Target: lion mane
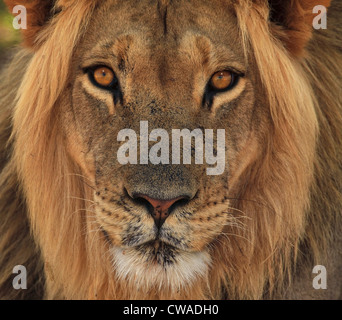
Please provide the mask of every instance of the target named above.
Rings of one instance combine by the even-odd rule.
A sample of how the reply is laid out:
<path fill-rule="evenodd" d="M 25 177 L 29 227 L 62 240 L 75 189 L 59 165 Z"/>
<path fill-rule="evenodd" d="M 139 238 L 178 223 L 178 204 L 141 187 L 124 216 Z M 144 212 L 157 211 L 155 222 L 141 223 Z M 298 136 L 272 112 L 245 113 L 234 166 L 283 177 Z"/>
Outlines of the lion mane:
<path fill-rule="evenodd" d="M 0 94 L 0 298 L 11 299 L 141 299 L 225 299 L 251 299 L 296 297 L 295 293 L 286 295 L 298 275 L 309 274 L 316 264 L 328 265 L 329 254 L 340 240 L 342 199 L 342 118 L 341 114 L 342 60 L 342 24 L 338 22 L 342 9 L 338 1 L 332 2 L 328 16 L 328 29 L 321 32 L 312 30 L 312 7 L 317 4 L 330 5 L 330 1 L 288 1 L 286 5 L 276 1 L 254 0 L 232 1 L 246 57 L 252 54 L 271 109 L 271 127 L 264 151 L 258 155 L 252 165 L 241 174 L 240 179 L 245 182 L 239 196 L 248 201 L 232 200 L 231 205 L 252 218 L 244 220 L 244 227 L 232 226 L 233 231 L 240 237 L 219 239 L 211 248 L 212 261 L 208 275 L 190 287 L 169 296 L 159 288 L 145 292 L 134 289 L 134 282 L 125 283 L 112 276 L 112 266 L 93 217 L 86 214 L 93 191 L 83 178 L 81 169 L 71 158 L 62 128 L 60 105 L 70 103 L 66 94 L 74 50 L 84 34 L 98 1 L 59 0 L 39 8 L 40 1 L 32 1 L 27 9 L 31 25 L 23 34 L 26 48 L 21 49 L 2 73 Z M 14 265 L 25 265 L 28 271 L 28 290 L 13 290 L 12 283 Z M 21 1 L 7 0 L 10 10 Z"/>

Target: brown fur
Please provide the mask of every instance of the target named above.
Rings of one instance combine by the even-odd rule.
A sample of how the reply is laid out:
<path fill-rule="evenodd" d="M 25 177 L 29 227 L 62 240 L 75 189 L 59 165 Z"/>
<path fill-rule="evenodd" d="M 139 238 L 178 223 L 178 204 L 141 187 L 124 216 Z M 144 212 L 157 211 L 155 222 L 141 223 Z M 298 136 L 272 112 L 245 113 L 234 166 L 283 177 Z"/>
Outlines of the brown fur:
<path fill-rule="evenodd" d="M 132 299 L 191 299 L 336 298 L 340 297 L 342 259 L 337 246 L 341 243 L 342 119 L 341 115 L 342 43 L 339 21 L 342 9 L 337 1 L 332 1 L 328 30 L 312 32 L 308 15 L 316 1 L 292 1 L 284 5 L 274 1 L 233 1 L 203 1 L 192 11 L 192 1 L 177 8 L 177 2 L 161 1 L 155 6 L 144 7 L 144 0 L 135 7 L 130 1 L 56 1 L 57 14 L 42 17 L 30 12 L 34 24 L 48 21 L 42 28 L 32 29 L 24 36 L 34 53 L 22 50 L 3 73 L 5 77 L 0 90 L 0 298 Z M 112 246 L 131 248 L 125 241 L 148 236 L 154 221 L 121 190 L 132 190 L 138 186 L 156 194 L 166 193 L 171 198 L 181 188 L 198 194 L 185 206 L 188 216 L 178 211 L 164 222 L 184 249 L 181 254 L 206 251 L 212 260 L 209 270 L 194 281 L 175 290 L 165 283 L 146 286 L 143 280 L 130 277 L 120 278 L 113 266 L 109 251 Z M 148 166 L 119 166 L 111 161 L 117 147 L 116 136 L 119 128 L 136 128 L 140 119 L 152 120 L 156 128 L 204 127 L 226 129 L 228 145 L 227 170 L 223 176 L 206 177 L 202 166 L 160 169 Z M 198 111 L 206 78 L 227 59 L 245 70 L 245 76 L 234 90 L 217 98 L 211 109 Z M 118 70 L 124 94 L 123 100 L 115 103 L 105 94 L 92 86 L 79 68 L 83 64 L 92 62 L 105 53 Z M 337 280 L 323 293 L 312 289 L 311 269 L 317 264 L 327 265 L 329 277 Z M 17 263 L 28 267 L 28 291 L 16 291 L 11 287 L 12 269 Z M 124 20 L 130 33 L 118 36 Z M 146 264 L 146 273 L 153 272 L 152 264 Z M 269 20 L 270 6 L 273 10 L 272 21 Z M 147 249 L 142 249 L 146 256 L 152 255 Z M 145 10 L 144 15 L 139 14 L 139 6 Z M 142 232 L 131 233 L 135 226 Z M 224 44 L 225 56 L 219 52 Z M 41 1 L 32 1 L 34 7 Z M 143 36 L 138 30 L 143 27 Z"/>

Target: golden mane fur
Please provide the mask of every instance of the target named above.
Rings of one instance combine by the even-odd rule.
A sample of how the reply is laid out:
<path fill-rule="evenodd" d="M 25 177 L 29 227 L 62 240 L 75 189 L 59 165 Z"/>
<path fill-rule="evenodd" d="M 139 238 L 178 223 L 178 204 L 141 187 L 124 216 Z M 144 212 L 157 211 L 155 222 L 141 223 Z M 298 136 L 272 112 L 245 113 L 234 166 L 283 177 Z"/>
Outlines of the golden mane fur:
<path fill-rule="evenodd" d="M 269 8 L 261 1 L 234 1 L 234 7 L 243 41 L 246 59 L 255 59 L 265 91 L 271 107 L 272 126 L 264 149 L 252 165 L 245 170 L 241 177 L 249 180 L 241 193 L 241 198 L 251 201 L 234 201 L 230 204 L 253 218 L 244 220 L 245 228 L 231 229 L 239 236 L 231 239 L 221 237 L 212 249 L 212 267 L 215 271 L 188 289 L 169 297 L 156 288 L 148 293 L 136 291 L 110 276 L 112 267 L 92 217 L 85 214 L 92 198 L 92 190 L 83 179 L 81 169 L 71 160 L 62 131 L 60 111 L 68 90 L 68 77 L 74 49 L 84 33 L 97 1 L 58 1 L 56 7 L 63 8 L 39 34 L 33 54 L 29 49 L 22 49 L 3 73 L 0 92 L 0 297 L 12 299 L 20 298 L 117 299 L 154 299 L 159 298 L 194 299 L 221 298 L 222 287 L 230 299 L 255 299 L 281 297 L 293 281 L 295 275 L 325 261 L 325 254 L 333 245 L 336 233 L 341 230 L 342 136 L 341 90 L 342 82 L 342 25 L 330 26 L 326 33 L 315 32 L 305 51 L 291 53 L 281 40 L 287 37 L 283 30 L 268 23 Z M 11 286 L 13 265 L 24 264 L 28 270 L 28 291 L 14 291 Z M 341 4 L 336 4 L 330 15 L 342 14 Z"/>

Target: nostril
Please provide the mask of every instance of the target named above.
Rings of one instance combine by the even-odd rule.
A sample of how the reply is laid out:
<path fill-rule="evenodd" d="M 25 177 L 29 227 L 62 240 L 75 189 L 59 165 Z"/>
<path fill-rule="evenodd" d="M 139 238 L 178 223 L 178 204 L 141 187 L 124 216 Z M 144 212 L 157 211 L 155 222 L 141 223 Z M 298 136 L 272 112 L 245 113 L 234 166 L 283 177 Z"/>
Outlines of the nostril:
<path fill-rule="evenodd" d="M 133 196 L 135 197 L 132 197 L 132 201 L 133 200 L 135 204 L 145 206 L 149 211 L 153 211 L 153 207 L 150 202 L 145 199 L 145 198 L 137 196 Z"/>
<path fill-rule="evenodd" d="M 175 202 L 170 206 L 169 210 L 170 214 L 175 208 L 187 205 L 190 201 L 190 198 L 185 196 L 184 197 L 180 199 Z"/>
<path fill-rule="evenodd" d="M 135 199 L 135 195 L 137 195 L 133 193 L 133 194 L 127 189 L 124 187 L 123 191 L 125 196 L 126 196 L 132 199 Z"/>
<path fill-rule="evenodd" d="M 161 199 L 155 199 L 143 194 L 133 194 L 132 198 L 137 204 L 144 205 L 149 211 L 151 215 L 155 221 L 156 225 L 160 228 L 161 226 L 176 207 L 186 205 L 190 200 L 190 198 L 186 196 L 180 196 L 176 198 L 167 200 Z"/>
<path fill-rule="evenodd" d="M 154 209 L 158 209 L 163 211 L 167 211 L 172 207 L 178 204 L 184 203 L 188 201 L 188 197 L 180 196 L 176 198 L 167 200 L 161 199 L 155 199 L 143 194 L 136 194 L 138 195 L 134 195 L 134 199 L 135 199 L 141 202 L 142 201 L 147 201 Z"/>

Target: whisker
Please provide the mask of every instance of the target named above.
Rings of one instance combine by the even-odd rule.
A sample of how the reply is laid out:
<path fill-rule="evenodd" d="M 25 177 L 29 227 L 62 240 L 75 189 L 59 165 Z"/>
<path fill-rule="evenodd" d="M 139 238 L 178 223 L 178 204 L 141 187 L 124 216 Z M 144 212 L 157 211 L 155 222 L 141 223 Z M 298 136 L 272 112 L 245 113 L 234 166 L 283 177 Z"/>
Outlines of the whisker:
<path fill-rule="evenodd" d="M 291 227 L 287 221 L 285 220 L 283 216 L 282 216 L 278 213 L 275 210 L 272 206 L 266 203 L 263 203 L 259 201 L 251 199 L 237 198 L 227 197 L 228 200 L 232 200 L 244 202 L 242 201 L 251 202 L 252 202 L 262 207 L 266 208 L 276 216 L 280 218 L 282 223 L 286 224 L 287 226 Z M 227 209 L 237 210 L 236 211 L 240 209 L 228 207 L 230 208 Z M 246 215 L 246 213 L 242 211 L 243 214 Z M 251 219 L 250 217 L 249 219 Z"/>
<path fill-rule="evenodd" d="M 230 200 L 241 201 L 253 202 L 259 205 L 267 208 L 273 211 L 275 210 L 269 205 L 256 200 L 249 199 L 239 198 L 233 198 L 229 197 L 226 199 Z"/>
<path fill-rule="evenodd" d="M 232 233 L 223 233 L 219 236 L 223 236 L 226 237 L 230 242 L 229 236 L 236 237 L 240 238 L 247 241 L 248 243 L 252 245 L 252 244 L 251 240 L 241 235 L 236 234 Z"/>
<path fill-rule="evenodd" d="M 77 176 L 87 180 L 91 183 L 93 183 L 93 181 L 87 177 L 83 175 L 75 173 L 71 173 L 67 175 L 70 176 Z M 83 181 L 86 185 L 95 190 L 96 190 L 95 187 L 90 185 Z"/>
<path fill-rule="evenodd" d="M 236 228 L 240 230 L 247 230 L 246 225 L 242 224 L 234 223 L 225 223 L 227 224 L 223 224 L 223 226 L 227 226 Z"/>
<path fill-rule="evenodd" d="M 239 209 L 232 207 L 228 207 L 228 210 L 232 210 L 243 214 L 245 215 L 246 213 L 243 211 Z M 229 213 L 228 211 L 227 213 Z"/>
<path fill-rule="evenodd" d="M 77 197 L 73 196 L 68 196 L 68 199 L 72 199 L 84 201 L 90 202 L 94 204 L 96 204 L 96 202 L 92 200 L 84 198 Z"/>

